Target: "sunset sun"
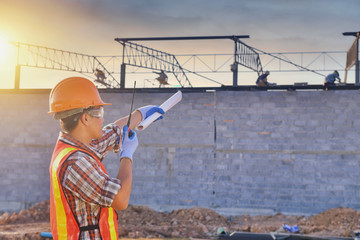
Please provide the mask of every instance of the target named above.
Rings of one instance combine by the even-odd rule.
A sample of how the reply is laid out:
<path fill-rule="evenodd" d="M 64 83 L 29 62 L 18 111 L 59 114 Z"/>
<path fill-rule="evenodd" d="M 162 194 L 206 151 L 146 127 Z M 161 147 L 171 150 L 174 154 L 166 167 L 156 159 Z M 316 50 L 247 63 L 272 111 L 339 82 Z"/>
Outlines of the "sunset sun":
<path fill-rule="evenodd" d="M 0 61 L 4 61 L 6 58 L 9 52 L 9 49 L 10 45 L 8 41 L 5 37 L 5 36 L 0 33 Z"/>

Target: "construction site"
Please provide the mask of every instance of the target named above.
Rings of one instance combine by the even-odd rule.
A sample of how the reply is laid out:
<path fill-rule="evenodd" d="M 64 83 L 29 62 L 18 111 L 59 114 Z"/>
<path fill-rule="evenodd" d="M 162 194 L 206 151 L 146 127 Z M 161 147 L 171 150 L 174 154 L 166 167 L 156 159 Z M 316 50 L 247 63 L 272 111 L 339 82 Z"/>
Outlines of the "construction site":
<path fill-rule="evenodd" d="M 18 52 L 13 89 L 0 89 L 0 103 L 4 112 L 0 125 L 2 133 L 0 137 L 1 158 L 0 239 L 52 239 L 50 224 L 50 193 L 49 164 L 60 129 L 57 122 L 48 114 L 50 89 L 22 89 L 22 79 L 28 69 L 66 72 L 67 76 L 82 76 L 94 82 L 102 98 L 113 105 L 105 107 L 104 124 L 114 122 L 119 115 L 126 116 L 129 111 L 149 104 L 159 106 L 180 91 L 183 98 L 164 114 L 164 120 L 154 122 L 148 128 L 136 132 L 140 143 L 133 162 L 133 181 L 129 206 L 126 210 L 118 211 L 118 237 L 126 239 L 140 238 L 261 240 L 292 239 L 330 239 L 343 240 L 358 239 L 360 232 L 360 194 L 359 179 L 360 145 L 359 118 L 360 89 L 358 48 L 360 32 L 344 32 L 344 36 L 356 37 L 348 51 L 295 52 L 269 53 L 246 44 L 247 35 L 128 38 L 114 38 L 122 50 L 122 56 L 93 56 L 65 50 L 12 41 Z M 235 48 L 232 54 L 175 55 L 165 50 L 147 47 L 146 43 L 154 41 L 212 41 L 225 40 Z M 270 71 L 269 83 L 273 73 L 303 75 L 299 78 L 285 84 L 273 82 L 266 85 L 258 85 L 255 79 Z M 119 153 L 109 153 L 103 162 L 110 176 L 115 177 L 119 168 Z M 323 80 L 332 72 L 340 73 L 342 82 L 325 85 Z M 253 84 L 244 84 L 242 79 L 252 77 Z"/>

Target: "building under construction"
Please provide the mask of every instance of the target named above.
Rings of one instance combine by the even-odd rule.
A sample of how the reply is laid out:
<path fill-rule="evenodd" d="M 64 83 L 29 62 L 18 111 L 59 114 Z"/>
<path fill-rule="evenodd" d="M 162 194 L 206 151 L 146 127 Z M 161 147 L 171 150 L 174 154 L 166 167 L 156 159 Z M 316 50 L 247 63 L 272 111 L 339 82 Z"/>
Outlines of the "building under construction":
<path fill-rule="evenodd" d="M 301 82 L 297 82 L 273 85 L 271 89 L 317 89 L 321 86 L 308 86 L 312 85 L 322 85 L 326 74 L 335 70 L 344 72 L 344 83 L 339 85 L 342 89 L 355 87 L 359 85 L 358 66 L 358 36 L 347 54 L 346 67 L 342 65 L 335 55 L 341 54 L 341 52 L 287 53 L 268 53 L 259 49 L 252 47 L 245 43 L 243 39 L 248 39 L 249 35 L 234 35 L 230 36 L 163 37 L 153 38 L 118 38 L 114 40 L 122 45 L 122 56 L 94 56 L 62 50 L 28 44 L 12 42 L 18 49 L 18 58 L 15 76 L 15 89 L 20 89 L 21 68 L 30 67 L 75 72 L 93 80 L 102 88 L 124 89 L 134 84 L 128 84 L 127 76 L 132 73 L 132 80 L 136 73 L 143 82 L 142 88 L 155 88 L 159 87 L 176 88 L 219 87 L 241 87 L 246 90 L 253 89 L 253 84 L 243 84 L 243 79 L 239 80 L 239 75 L 251 72 L 256 73 L 251 77 L 256 78 L 266 70 L 273 72 L 309 73 L 321 78 L 320 84 L 310 84 L 304 76 Z M 142 42 L 153 41 L 209 41 L 212 40 L 231 40 L 234 45 L 234 54 L 218 54 L 183 56 L 177 56 L 173 54 L 145 46 Z M 355 65 L 355 83 L 347 83 L 347 73 Z M 322 68 L 314 64 L 320 59 L 324 60 Z M 278 65 L 278 69 L 273 69 L 275 60 Z M 153 77 L 161 72 L 163 76 Z M 358 33 L 343 33 L 349 35 Z M 188 62 L 193 62 L 192 67 Z M 147 79 L 143 76 L 151 76 Z M 293 61 L 290 56 L 295 57 Z M 232 78 L 232 82 L 227 81 Z M 313 56 L 308 57 L 309 53 Z M 222 78 L 218 78 L 219 74 Z"/>
<path fill-rule="evenodd" d="M 47 115 L 50 89 L 21 89 L 21 68 L 30 67 L 63 70 L 91 77 L 99 87 L 103 99 L 114 104 L 105 108 L 105 123 L 113 122 L 116 116 L 129 114 L 132 80 L 127 76 L 134 74 L 130 68 L 145 68 L 153 77 L 156 86 L 135 89 L 134 109 L 148 104 L 159 105 L 180 89 L 183 93 L 183 100 L 166 113 L 161 123 L 156 122 L 143 131 L 139 132 L 139 150 L 135 153 L 132 194 L 130 202 L 134 205 L 145 205 L 160 211 L 169 211 L 180 208 L 205 207 L 225 215 L 270 215 L 281 214 L 308 216 L 333 208 L 344 207 L 360 210 L 359 170 L 360 154 L 358 147 L 360 143 L 359 121 L 360 113 L 359 104 L 360 100 L 358 80 L 325 89 L 322 84 L 309 84 L 305 81 L 292 84 L 263 87 L 239 84 L 243 67 L 259 76 L 268 65 L 259 59 L 265 55 L 296 67 L 300 71 L 305 71 L 323 78 L 322 72 L 285 58 L 282 54 L 265 53 L 244 43 L 247 36 L 213 36 L 207 38 L 223 38 L 234 43 L 234 54 L 225 65 L 231 77 L 231 84 L 224 84 L 220 81 L 206 76 L 206 72 L 185 68 L 178 56 L 140 45 L 138 41 L 192 40 L 196 39 L 159 38 L 155 39 L 115 39 L 123 48 L 123 55 L 119 57 L 98 57 L 21 43 L 13 43 L 18 47 L 19 53 L 15 85 L 15 90 L 0 90 L 0 102 L 4 113 L 0 125 L 0 146 L 2 154 L 0 200 L 0 211 L 17 211 L 28 208 L 39 202 L 49 200 L 49 163 L 55 142 L 59 133 L 57 122 Z M 119 154 L 111 153 L 103 161 L 111 176 L 117 174 Z M 219 86 L 213 87 L 197 87 L 190 76 L 197 75 Z M 339 71 L 349 71 L 359 63 L 350 56 L 345 68 Z M 157 78 L 162 69 L 168 77 L 168 84 L 162 84 Z M 116 60 L 118 64 L 113 68 L 108 67 Z M 210 40 L 203 36 L 196 40 Z M 348 51 L 353 55 L 353 45 Z M 223 239 L 231 239 L 228 235 Z"/>

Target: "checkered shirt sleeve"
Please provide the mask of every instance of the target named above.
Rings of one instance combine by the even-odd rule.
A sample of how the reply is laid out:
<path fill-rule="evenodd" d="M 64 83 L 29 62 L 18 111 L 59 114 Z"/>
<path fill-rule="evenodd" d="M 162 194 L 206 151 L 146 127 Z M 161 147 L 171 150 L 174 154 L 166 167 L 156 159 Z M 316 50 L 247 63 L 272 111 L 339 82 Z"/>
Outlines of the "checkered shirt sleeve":
<path fill-rule="evenodd" d="M 122 131 L 116 124 L 112 123 L 107 125 L 103 128 L 103 135 L 102 137 L 98 139 L 94 139 L 90 144 L 92 148 L 96 149 L 96 153 L 97 151 L 103 157 L 113 149 L 115 142 L 116 141 L 118 136 L 121 136 Z"/>
<path fill-rule="evenodd" d="M 95 159 L 84 153 L 80 151 L 77 151 L 67 159 L 72 163 L 67 166 L 67 170 L 63 179 L 63 187 L 69 190 L 77 197 L 88 203 L 92 204 L 96 204 L 105 207 L 110 207 L 113 200 L 121 187 L 121 183 L 119 179 L 114 178 L 110 178 L 107 174 L 105 174 L 97 163 Z"/>

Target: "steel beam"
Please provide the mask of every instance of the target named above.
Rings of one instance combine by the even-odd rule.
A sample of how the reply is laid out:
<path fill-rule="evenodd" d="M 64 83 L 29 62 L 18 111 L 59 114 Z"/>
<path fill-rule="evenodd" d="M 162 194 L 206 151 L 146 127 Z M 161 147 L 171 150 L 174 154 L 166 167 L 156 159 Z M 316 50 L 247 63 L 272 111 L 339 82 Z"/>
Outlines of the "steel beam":
<path fill-rule="evenodd" d="M 194 36 L 174 37 L 150 37 L 130 38 L 115 38 L 115 41 L 121 42 L 134 41 L 162 41 L 181 40 L 204 40 L 223 39 L 229 39 L 234 40 L 242 38 L 250 38 L 250 36 L 248 35 L 229 35 L 227 36 Z"/>
<path fill-rule="evenodd" d="M 358 32 L 344 32 L 343 35 L 346 36 L 355 36 L 355 37 L 359 35 L 360 35 L 360 31 Z"/>

